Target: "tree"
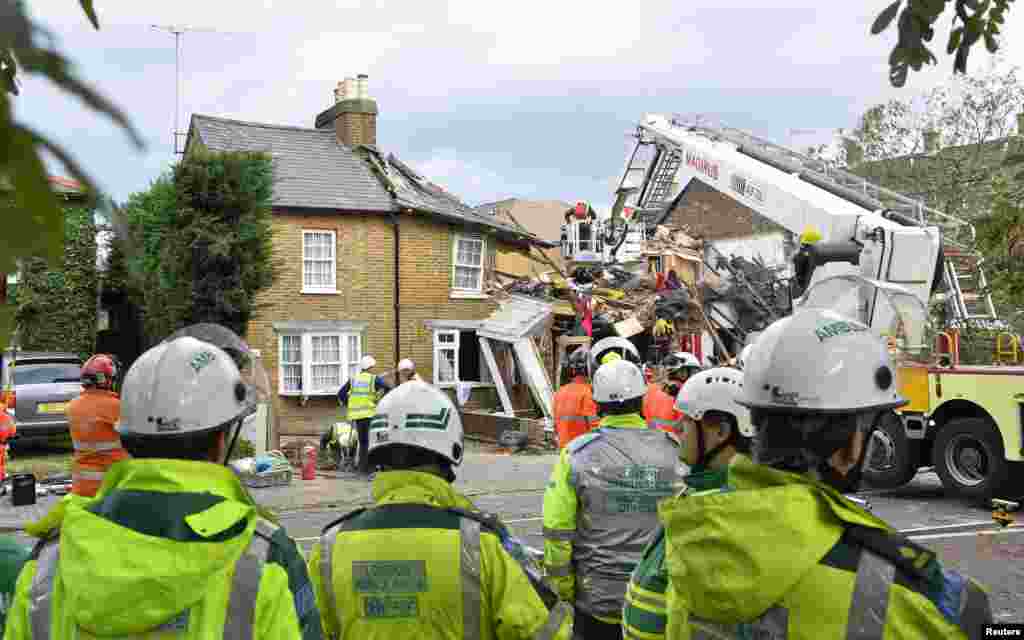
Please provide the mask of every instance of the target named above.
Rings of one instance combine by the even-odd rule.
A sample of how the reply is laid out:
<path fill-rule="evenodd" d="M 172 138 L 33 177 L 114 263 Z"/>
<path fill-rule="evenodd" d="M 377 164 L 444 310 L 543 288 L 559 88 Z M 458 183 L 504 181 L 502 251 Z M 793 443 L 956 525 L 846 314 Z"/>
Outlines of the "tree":
<path fill-rule="evenodd" d="M 72 175 L 94 193 L 94 183 L 71 155 L 36 131 L 14 119 L 12 99 L 19 94 L 18 71 L 44 77 L 91 108 L 109 117 L 127 133 L 138 149 L 145 147 L 142 140 L 123 113 L 99 93 L 80 80 L 65 57 L 51 48 L 52 35 L 26 15 L 24 3 L 19 0 L 0 0 L 0 81 L 4 85 L 0 95 L 0 182 L 11 191 L 16 215 L 4 218 L 4 233 L 0 235 L 0 274 L 15 272 L 19 258 L 40 257 L 53 263 L 61 258 L 64 239 L 64 217 L 58 198 L 52 193 L 41 151 L 46 151 L 58 159 Z M 8 305 L 0 305 L 0 349 L 5 345 L 9 334 L 11 311 Z M 82 9 L 94 28 L 100 29 L 92 0 L 79 0 Z M 48 45 L 39 46 L 40 40 Z"/>
<path fill-rule="evenodd" d="M 1016 143 L 1011 135 L 1018 126 L 1017 116 L 1024 112 L 1024 88 L 1017 67 L 999 71 L 1001 60 L 997 57 L 986 72 L 972 76 L 960 76 L 919 96 L 878 105 L 867 110 L 854 130 L 839 132 L 844 142 L 837 159 L 852 171 L 886 187 L 921 199 L 929 206 L 947 214 L 970 220 L 987 212 L 992 202 L 992 176 L 1001 170 L 1005 157 L 1015 154 Z"/>
<path fill-rule="evenodd" d="M 119 250 L 124 252 L 128 273 L 132 274 L 131 289 L 140 293 L 146 335 L 152 343 L 189 324 L 208 321 L 223 325 L 243 336 L 255 305 L 256 293 L 272 284 L 274 273 L 271 239 L 272 164 L 268 155 L 257 153 L 194 153 L 152 183 L 150 190 L 132 195 L 125 207 L 114 216 Z"/>
<path fill-rule="evenodd" d="M 925 43 L 931 42 L 935 34 L 933 26 L 949 4 L 954 8 L 955 13 L 946 48 L 948 54 L 954 54 L 954 73 L 966 74 L 968 57 L 972 48 L 982 39 L 989 53 L 996 53 L 999 48 L 998 38 L 1008 10 L 1013 0 L 897 0 L 886 7 L 876 18 L 871 28 L 871 34 L 882 34 L 896 19 L 899 36 L 889 58 L 891 84 L 896 87 L 904 86 L 910 70 L 919 71 L 924 64 L 934 64 L 938 61 Z"/>
<path fill-rule="evenodd" d="M 1008 319 L 1020 334 L 1024 334 L 1024 182 L 1006 175 L 999 175 L 994 180 L 991 210 L 978 220 L 978 243 L 986 258 L 986 269 L 993 299 L 1003 308 L 1010 310 Z"/>

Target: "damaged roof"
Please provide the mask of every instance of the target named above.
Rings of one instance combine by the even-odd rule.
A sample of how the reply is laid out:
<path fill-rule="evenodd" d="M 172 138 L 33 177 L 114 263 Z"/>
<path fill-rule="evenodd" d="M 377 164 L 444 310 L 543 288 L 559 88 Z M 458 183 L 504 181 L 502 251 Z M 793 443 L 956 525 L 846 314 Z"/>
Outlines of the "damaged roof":
<path fill-rule="evenodd" d="M 514 226 L 474 211 L 455 196 L 423 177 L 392 155 L 385 157 L 374 146 L 349 147 L 338 142 L 334 130 L 263 124 L 195 114 L 189 132 L 190 141 L 194 135 L 209 151 L 246 151 L 267 153 L 272 157 L 274 174 L 272 206 L 286 208 L 323 209 L 390 213 L 410 208 L 456 223 L 487 227 L 505 235 L 543 245 L 550 244 Z"/>

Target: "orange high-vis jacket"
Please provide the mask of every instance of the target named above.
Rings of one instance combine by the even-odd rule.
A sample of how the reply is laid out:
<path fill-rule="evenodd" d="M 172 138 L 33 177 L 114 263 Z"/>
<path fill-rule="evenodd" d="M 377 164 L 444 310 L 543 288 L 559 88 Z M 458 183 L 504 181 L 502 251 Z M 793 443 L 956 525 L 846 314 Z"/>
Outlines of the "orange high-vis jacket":
<path fill-rule="evenodd" d="M 576 376 L 570 383 L 563 386 L 554 394 L 553 405 L 555 424 L 560 449 L 564 448 L 572 439 L 589 431 L 597 425 L 598 421 L 596 404 L 593 399 L 592 388 L 583 376 Z"/>
<path fill-rule="evenodd" d="M 659 429 L 678 436 L 677 422 L 682 418 L 682 412 L 675 408 L 675 399 L 663 390 L 660 384 L 650 384 L 644 399 L 642 409 L 643 415 L 649 427 Z"/>
<path fill-rule="evenodd" d="M 86 388 L 81 395 L 70 403 L 67 410 L 74 449 L 74 461 L 72 471 L 72 492 L 81 496 L 91 497 L 95 495 L 102 483 L 106 470 L 116 462 L 129 457 L 121 442 L 115 427 L 120 415 L 120 401 L 116 393 L 102 389 Z"/>

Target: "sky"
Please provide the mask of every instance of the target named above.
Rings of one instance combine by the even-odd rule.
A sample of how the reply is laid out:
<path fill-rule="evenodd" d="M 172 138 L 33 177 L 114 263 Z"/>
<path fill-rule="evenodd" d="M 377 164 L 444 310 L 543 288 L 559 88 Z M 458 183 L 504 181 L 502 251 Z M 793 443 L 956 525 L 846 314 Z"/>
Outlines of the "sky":
<path fill-rule="evenodd" d="M 865 108 L 891 98 L 916 95 L 949 78 L 953 61 L 944 52 L 951 14 L 942 17 L 936 31 L 938 65 L 911 76 L 903 90 L 888 86 L 887 57 L 897 34 L 869 35 L 870 23 L 890 1 L 842 2 L 831 0 L 637 0 L 633 2 L 521 1 L 500 3 L 459 0 L 375 1 L 180 0 L 156 3 L 133 0 L 95 0 L 102 30 L 95 31 L 73 1 L 30 3 L 33 16 L 48 29 L 83 77 L 126 112 L 147 143 L 140 153 L 117 127 L 39 79 L 27 75 L 15 104 L 17 117 L 61 143 L 117 202 L 144 188 L 174 161 L 175 37 L 151 25 L 183 25 L 196 29 L 182 36 L 181 131 L 194 113 L 276 124 L 312 127 L 315 115 L 332 104 L 335 84 L 349 75 L 369 74 L 369 94 L 379 103 L 378 143 L 472 205 L 507 198 L 587 200 L 600 210 L 609 208 L 637 121 L 646 112 L 702 114 L 784 144 L 801 147 L 830 140 L 836 128 L 852 128 Z M 1004 28 L 1006 60 L 1024 66 L 1024 7 L 1011 8 Z M 984 66 L 988 55 L 978 46 L 972 53 L 972 68 Z"/>

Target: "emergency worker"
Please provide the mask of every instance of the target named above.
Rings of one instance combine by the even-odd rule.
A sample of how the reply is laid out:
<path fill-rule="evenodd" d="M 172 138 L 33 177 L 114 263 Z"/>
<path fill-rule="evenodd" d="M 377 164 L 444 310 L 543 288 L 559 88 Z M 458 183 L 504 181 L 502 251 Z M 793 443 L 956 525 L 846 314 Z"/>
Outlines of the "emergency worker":
<path fill-rule="evenodd" d="M 416 371 L 415 363 L 410 359 L 404 359 L 399 362 L 397 369 L 400 384 L 411 380 L 422 381 L 422 379 Z"/>
<path fill-rule="evenodd" d="M 575 638 L 594 640 L 622 637 L 621 616 L 628 579 L 657 528 L 656 501 L 671 495 L 677 476 L 678 443 L 662 432 L 649 429 L 639 412 L 646 384 L 639 366 L 620 360 L 601 366 L 594 377 L 594 397 L 602 417 L 601 427 L 575 439 L 561 452 L 544 495 L 543 524 L 546 572 L 562 598 L 576 605 Z"/>
<path fill-rule="evenodd" d="M 919 546 L 841 494 L 857 490 L 871 431 L 881 413 L 906 404 L 898 392 L 894 368 L 884 343 L 865 325 L 829 310 L 807 309 L 773 323 L 760 336 L 743 376 L 743 393 L 739 402 L 750 409 L 755 432 L 754 465 L 732 464 L 728 477 L 741 489 L 665 500 L 659 507 L 659 516 L 666 529 L 666 564 L 669 576 L 667 637 L 671 639 L 781 637 L 797 640 L 828 638 L 981 638 L 982 624 L 993 620 L 987 596 L 974 581 L 942 567 L 933 552 Z"/>
<path fill-rule="evenodd" d="M 23 545 L 12 535 L 2 535 L 0 539 L 0 629 L 4 628 L 7 612 L 14 598 L 16 581 L 22 567 L 29 557 L 31 549 Z"/>
<path fill-rule="evenodd" d="M 667 356 L 662 362 L 662 367 L 667 377 L 666 383 L 650 385 L 643 401 L 643 414 L 649 426 L 678 436 L 678 422 L 682 416 L 676 407 L 676 398 L 682 386 L 691 375 L 701 370 L 701 366 L 693 355 L 685 352 L 677 352 Z"/>
<path fill-rule="evenodd" d="M 753 430 L 748 409 L 736 403 L 742 388 L 742 374 L 734 369 L 716 368 L 697 373 L 686 381 L 678 395 L 677 408 L 683 416 L 681 420 L 682 440 L 679 457 L 689 467 L 679 497 L 699 495 L 707 491 L 731 486 L 728 481 L 728 470 L 735 464 L 750 464 L 749 455 Z M 624 637 L 657 640 L 665 638 L 666 611 L 665 595 L 668 579 L 665 563 L 665 532 L 660 526 L 651 544 L 646 548 L 640 561 L 633 573 L 626 593 L 622 619 Z"/>
<path fill-rule="evenodd" d="M 589 353 L 589 374 L 592 380 L 599 366 L 621 359 L 631 362 L 639 368 L 644 365 L 638 349 L 628 340 L 621 337 L 613 336 L 599 340 L 591 346 Z"/>
<path fill-rule="evenodd" d="M 6 640 L 85 639 L 121 637 L 172 638 L 279 638 L 315 640 L 321 637 L 319 616 L 303 559 L 284 529 L 259 516 L 257 506 L 225 463 L 244 418 L 256 410 L 258 401 L 269 402 L 268 390 L 246 381 L 232 357 L 218 346 L 189 335 L 167 340 L 145 352 L 125 374 L 119 434 L 131 457 L 112 466 L 94 499 L 63 500 L 55 512 L 56 526 L 36 546 L 19 577 L 6 628 Z"/>
<path fill-rule="evenodd" d="M 380 401 L 371 429 L 371 463 L 383 469 L 374 478 L 371 491 L 374 506 L 349 513 L 326 526 L 308 561 L 326 635 L 344 640 L 472 638 L 512 640 L 534 638 L 566 640 L 571 636 L 572 608 L 549 591 L 551 608 L 543 601 L 521 565 L 509 553 L 511 538 L 498 522 L 476 510 L 472 503 L 453 488 L 454 470 L 463 459 L 463 432 L 459 413 L 445 393 L 421 381 L 410 381 L 399 386 Z"/>
<path fill-rule="evenodd" d="M 579 347 L 569 356 L 568 369 L 571 381 L 558 389 L 553 398 L 553 410 L 559 449 L 563 448 L 576 437 L 590 431 L 597 423 L 597 407 L 593 400 L 593 391 L 587 377 L 589 350 L 585 347 Z"/>
<path fill-rule="evenodd" d="M 87 360 L 81 370 L 82 393 L 69 404 L 67 412 L 74 451 L 74 458 L 72 470 L 72 493 L 86 497 L 94 496 L 102 483 L 107 469 L 115 463 L 129 457 L 115 428 L 120 416 L 120 399 L 113 389 L 120 372 L 114 358 L 105 354 L 97 354 Z"/>
<path fill-rule="evenodd" d="M 376 414 L 378 394 L 388 392 L 393 388 L 381 377 L 370 373 L 370 369 L 376 366 L 376 361 L 371 355 L 362 356 L 359 365 L 361 371 L 343 385 L 338 394 L 340 404 L 347 407 L 346 419 L 356 426 L 359 441 L 357 469 L 360 474 L 369 475 L 368 450 L 369 445 L 368 436 L 371 418 Z"/>

